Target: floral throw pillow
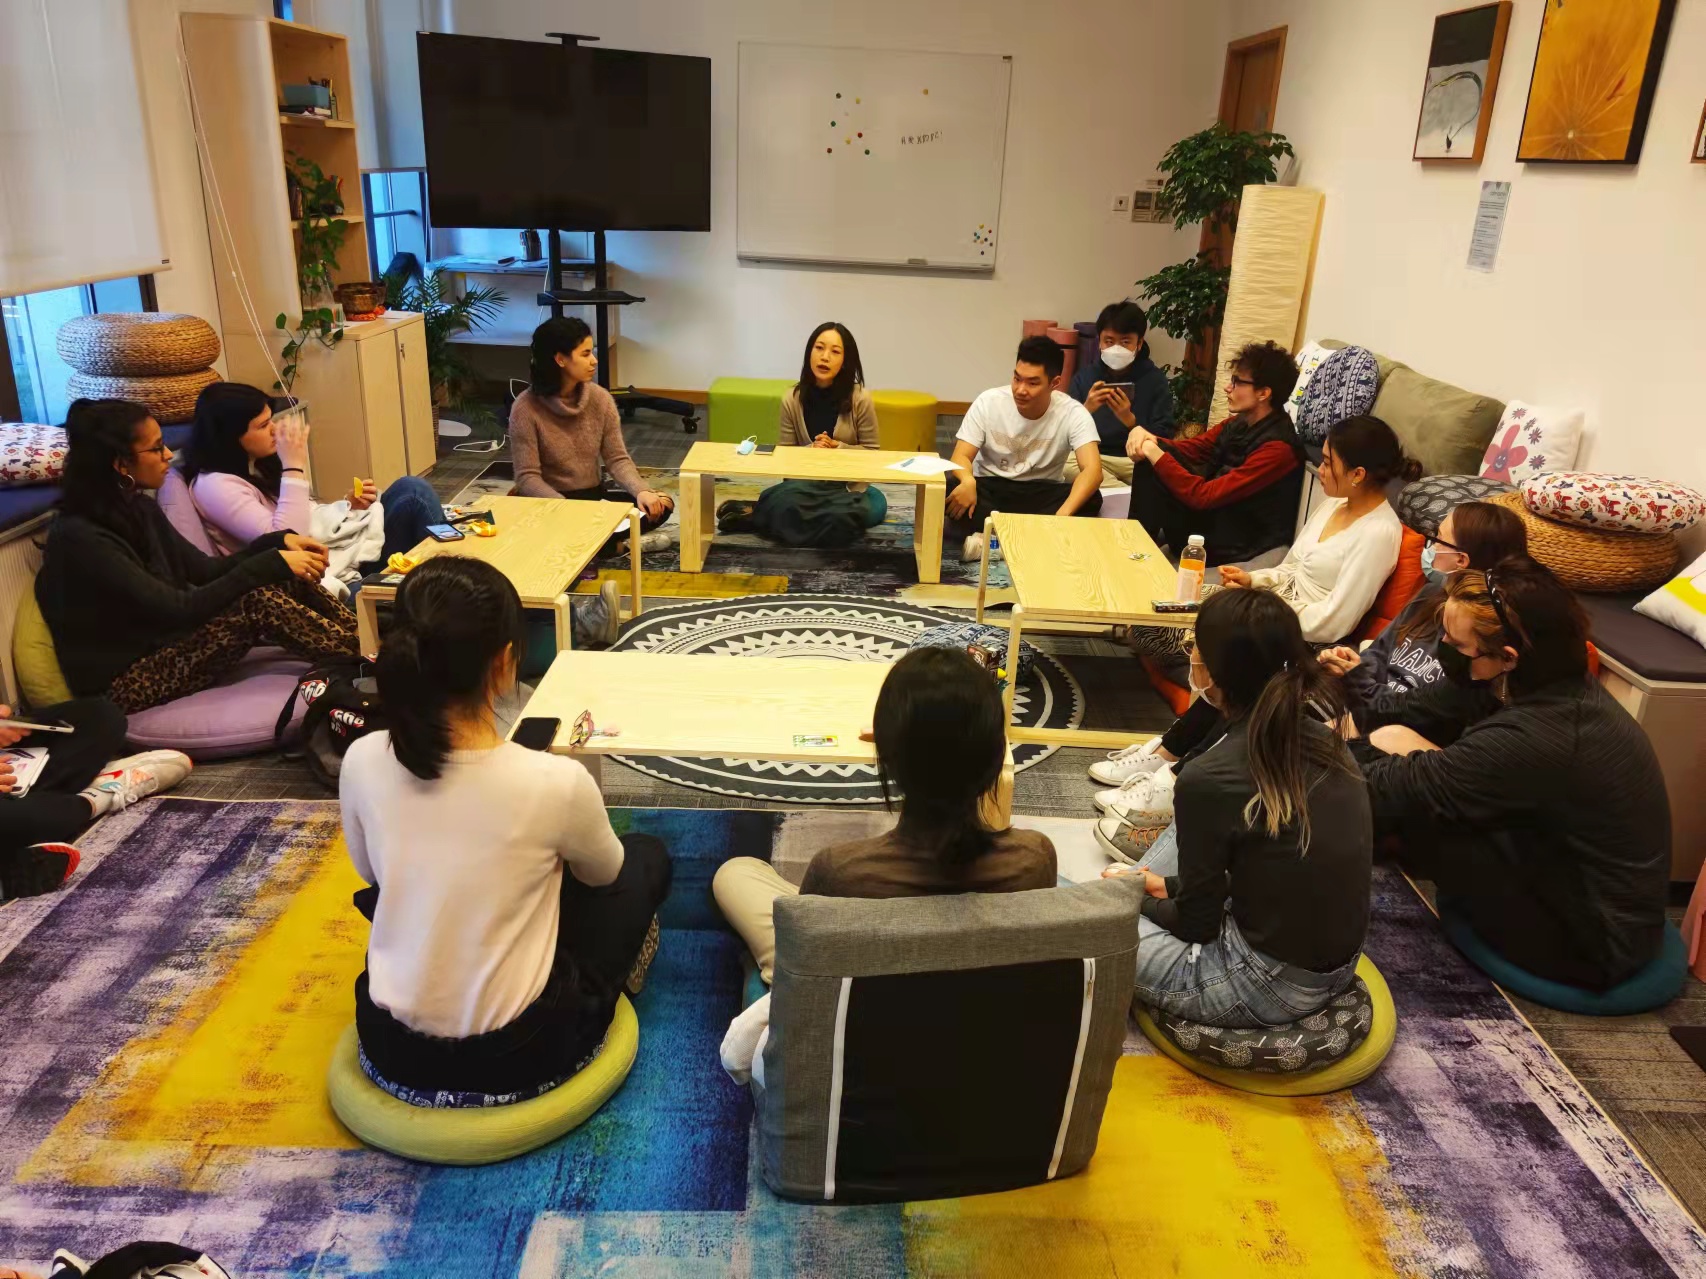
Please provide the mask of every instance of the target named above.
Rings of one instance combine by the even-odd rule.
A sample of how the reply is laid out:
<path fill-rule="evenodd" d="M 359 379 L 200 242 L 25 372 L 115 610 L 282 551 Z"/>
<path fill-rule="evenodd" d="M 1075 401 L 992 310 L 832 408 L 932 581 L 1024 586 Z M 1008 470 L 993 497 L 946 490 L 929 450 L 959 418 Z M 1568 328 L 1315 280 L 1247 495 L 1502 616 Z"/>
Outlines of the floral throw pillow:
<path fill-rule="evenodd" d="M 1315 371 L 1333 352 L 1314 340 L 1306 343 L 1294 356 L 1298 369 L 1298 378 L 1292 394 L 1288 398 L 1284 406 L 1295 424 L 1302 404 L 1307 386 Z"/>
<path fill-rule="evenodd" d="M 1568 470 L 1575 465 L 1585 416 L 1581 410 L 1559 410 L 1512 400 L 1507 405 L 1484 457 L 1479 474 L 1483 477 L 1517 485 L 1537 474 Z"/>
<path fill-rule="evenodd" d="M 30 423 L 0 423 L 0 489 L 58 482 L 62 476 L 67 447 L 67 438 L 63 427 Z"/>
<path fill-rule="evenodd" d="M 1706 496 L 1687 487 L 1642 477 L 1571 472 L 1534 476 L 1522 485 L 1524 504 L 1530 512 L 1559 522 L 1602 531 L 1652 534 L 1681 533 L 1706 515 Z"/>

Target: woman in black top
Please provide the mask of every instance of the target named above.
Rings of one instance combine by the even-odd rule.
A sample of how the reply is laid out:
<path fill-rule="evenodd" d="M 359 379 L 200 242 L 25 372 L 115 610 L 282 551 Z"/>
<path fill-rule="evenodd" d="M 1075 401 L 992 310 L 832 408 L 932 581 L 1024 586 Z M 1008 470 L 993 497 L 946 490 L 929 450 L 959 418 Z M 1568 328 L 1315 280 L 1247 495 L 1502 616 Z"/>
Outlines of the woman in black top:
<path fill-rule="evenodd" d="M 1228 718 L 1225 735 L 1182 768 L 1175 787 L 1175 823 L 1155 844 L 1142 870 L 1110 867 L 1113 873 L 1141 873 L 1146 883 L 1137 962 L 1136 996 L 1160 1011 L 1212 1025 L 1250 1028 L 1285 1024 L 1316 1012 L 1352 984 L 1368 923 L 1372 836 L 1368 794 L 1350 754 L 1321 718 L 1335 716 L 1342 704 L 1338 687 L 1315 659 L 1290 605 L 1266 590 L 1217 592 L 1200 609 L 1189 679 Z"/>
<path fill-rule="evenodd" d="M 1365 767 L 1378 825 L 1402 834 L 1408 851 L 1486 943 L 1514 965 L 1546 979 L 1597 991 L 1619 984 L 1649 963 L 1660 951 L 1672 844 L 1668 800 L 1657 758 L 1644 731 L 1588 673 L 1586 620 L 1575 598 L 1547 569 L 1527 558 L 1511 558 L 1486 571 L 1462 570 L 1448 581 L 1444 620 L 1446 641 L 1462 657 L 1463 674 L 1358 719 L 1368 735 Z"/>
<path fill-rule="evenodd" d="M 354 657 L 358 649 L 355 615 L 317 585 L 329 562 L 325 546 L 291 531 L 268 534 L 228 557 L 208 557 L 177 534 L 150 494 L 164 483 L 172 456 L 158 424 L 145 407 L 123 400 L 78 400 L 70 406 L 66 426 L 69 441 L 59 513 L 49 532 L 35 588 L 66 682 L 79 697 L 107 693 L 127 714 L 209 687 L 256 645 L 275 645 L 313 661 Z"/>

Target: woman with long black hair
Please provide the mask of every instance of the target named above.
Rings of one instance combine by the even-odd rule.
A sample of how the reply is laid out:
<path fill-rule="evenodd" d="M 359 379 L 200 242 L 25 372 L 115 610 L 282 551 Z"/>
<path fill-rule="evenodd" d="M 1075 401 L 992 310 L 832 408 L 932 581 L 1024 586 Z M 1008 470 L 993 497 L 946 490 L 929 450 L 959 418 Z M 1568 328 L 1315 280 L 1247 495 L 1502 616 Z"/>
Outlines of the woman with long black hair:
<path fill-rule="evenodd" d="M 428 560 L 405 576 L 375 672 L 390 726 L 351 745 L 339 776 L 346 844 L 358 873 L 378 892 L 365 894 L 371 928 L 366 970 L 356 982 L 356 1020 L 364 1067 L 377 1084 L 410 1101 L 449 1092 L 515 1101 L 538 1095 L 573 1075 L 603 1041 L 622 989 L 637 993 L 658 942 L 657 910 L 670 890 L 671 864 L 662 842 L 646 834 L 615 835 L 596 784 L 578 761 L 506 743 L 498 727 L 494 703 L 513 689 L 527 631 L 517 590 L 496 568 L 468 557 L 444 556 Z"/>
<path fill-rule="evenodd" d="M 1287 1024 L 1317 1011 L 1352 984 L 1368 924 L 1373 832 L 1367 788 L 1347 748 L 1329 724 L 1343 712 L 1339 686 L 1314 657 L 1291 605 L 1267 590 L 1239 590 L 1214 594 L 1202 605 L 1190 658 L 1192 685 L 1226 716 L 1225 735 L 1181 769 L 1174 792 L 1175 821 L 1145 853 L 1131 849 L 1117 815 L 1098 823 L 1098 838 L 1122 863 L 1109 872 L 1142 874 L 1147 892 L 1140 921 L 1136 996 L 1153 1008 L 1205 1024 L 1249 1028 Z"/>
<path fill-rule="evenodd" d="M 766 982 L 770 979 L 775 947 L 772 905 L 777 897 L 798 892 L 842 897 L 889 898 L 973 892 L 1005 892 L 1052 887 L 1057 883 L 1056 854 L 1050 839 L 1040 833 L 1010 828 L 995 832 L 985 822 L 985 802 L 995 787 L 1006 759 L 1005 714 L 995 680 L 963 652 L 944 647 L 912 650 L 891 668 L 879 693 L 872 723 L 884 796 L 900 791 L 900 818 L 892 832 L 878 837 L 835 845 L 815 854 L 797 890 L 766 862 L 750 857 L 733 858 L 720 868 L 713 880 L 714 899 L 751 951 Z"/>
<path fill-rule="evenodd" d="M 209 687 L 257 645 L 275 645 L 314 662 L 357 656 L 356 615 L 318 586 L 329 560 L 325 546 L 292 530 L 269 533 L 228 556 L 208 556 L 181 538 L 150 495 L 164 483 L 172 456 L 158 424 L 145 407 L 123 400 L 83 400 L 71 404 L 65 425 L 69 441 L 57 517 L 50 528 L 35 591 L 67 683 L 78 697 L 106 693 L 127 714 Z"/>
<path fill-rule="evenodd" d="M 778 438 L 779 447 L 876 449 L 880 446 L 875 406 L 865 387 L 859 347 L 847 326 L 830 320 L 817 326 L 807 340 L 798 382 L 782 398 Z M 788 479 L 763 491 L 756 503 L 729 501 L 718 506 L 719 529 L 726 532 L 748 531 L 788 546 L 846 547 L 884 519 L 888 507 L 880 489 L 868 485 Z"/>

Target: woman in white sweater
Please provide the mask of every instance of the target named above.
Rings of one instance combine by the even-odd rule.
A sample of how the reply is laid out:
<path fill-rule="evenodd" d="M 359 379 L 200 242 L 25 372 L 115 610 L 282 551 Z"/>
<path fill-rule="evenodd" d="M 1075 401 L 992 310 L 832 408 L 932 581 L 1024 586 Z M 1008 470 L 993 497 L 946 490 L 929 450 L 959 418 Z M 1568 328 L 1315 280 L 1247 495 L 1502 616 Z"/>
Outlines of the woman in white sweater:
<path fill-rule="evenodd" d="M 496 724 L 494 700 L 512 687 L 526 639 L 522 608 L 514 587 L 490 564 L 447 555 L 412 569 L 401 586 L 375 674 L 391 727 L 352 744 L 340 772 L 340 797 L 346 842 L 356 870 L 373 887 L 357 895 L 358 906 L 372 921 L 366 970 L 356 981 L 356 1019 L 364 1069 L 376 1084 L 413 1105 L 493 1105 L 541 1095 L 570 1077 L 600 1048 L 622 989 L 637 993 L 658 940 L 657 910 L 671 887 L 671 865 L 663 843 L 646 834 L 615 835 L 596 785 L 579 762 L 505 742 Z"/>
<path fill-rule="evenodd" d="M 1407 456 L 1391 427 L 1375 416 L 1363 415 L 1343 420 L 1329 430 L 1317 476 L 1327 498 L 1308 520 L 1284 560 L 1277 567 L 1247 571 L 1231 565 L 1220 568 L 1222 587 L 1270 589 L 1296 610 L 1305 640 L 1318 646 L 1335 644 L 1349 637 L 1373 604 L 1396 565 L 1404 530 L 1386 495 L 1393 482 L 1418 479 L 1421 465 Z M 1095 794 L 1096 807 L 1107 813 L 1165 817 L 1171 810 L 1172 764 L 1217 739 L 1222 719 L 1204 699 L 1196 700 L 1166 734 L 1115 753 L 1090 767 L 1090 777 L 1108 788 Z"/>

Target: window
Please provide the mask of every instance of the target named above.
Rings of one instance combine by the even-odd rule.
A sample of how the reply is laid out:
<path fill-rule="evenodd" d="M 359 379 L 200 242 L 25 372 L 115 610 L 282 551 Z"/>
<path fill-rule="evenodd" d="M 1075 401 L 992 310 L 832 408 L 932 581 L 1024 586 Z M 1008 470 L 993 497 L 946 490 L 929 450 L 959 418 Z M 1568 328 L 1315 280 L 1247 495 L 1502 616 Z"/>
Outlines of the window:
<path fill-rule="evenodd" d="M 69 319 L 99 312 L 155 310 L 151 277 L 125 277 L 113 280 L 0 299 L 0 419 L 51 423 L 63 423 L 70 399 L 65 384 L 74 371 L 60 359 L 56 347 L 57 330 Z"/>
<path fill-rule="evenodd" d="M 413 253 L 424 271 L 428 258 L 426 175 L 421 169 L 370 172 L 363 175 L 364 201 L 368 223 L 372 278 L 379 279 L 398 252 Z"/>

